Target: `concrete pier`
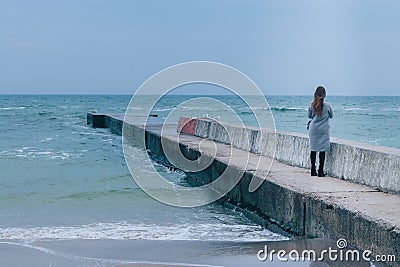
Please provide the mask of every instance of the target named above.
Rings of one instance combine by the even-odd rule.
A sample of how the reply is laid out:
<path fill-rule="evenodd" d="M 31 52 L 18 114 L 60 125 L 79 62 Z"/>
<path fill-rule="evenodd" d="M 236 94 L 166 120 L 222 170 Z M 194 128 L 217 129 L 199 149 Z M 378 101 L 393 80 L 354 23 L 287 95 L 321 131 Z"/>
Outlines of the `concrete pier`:
<path fill-rule="evenodd" d="M 325 169 L 329 176 L 338 178 L 356 183 L 368 185 L 384 192 L 400 193 L 400 149 L 379 146 L 336 138 L 332 138 L 331 148 L 327 153 L 327 160 Z M 194 119 L 191 124 L 196 125 L 195 130 L 193 135 L 223 143 L 230 144 L 235 147 L 276 159 L 276 160 L 289 165 L 310 169 L 309 140 L 307 134 L 279 131 L 263 130 L 253 127 L 242 127 L 228 124 L 223 122 L 219 122 L 209 119 Z M 183 132 L 190 134 L 184 128 Z"/>
<path fill-rule="evenodd" d="M 241 166 L 240 161 L 251 151 L 248 165 L 241 180 L 226 196 L 226 201 L 259 215 L 266 225 L 273 224 L 295 235 L 309 238 L 326 237 L 335 240 L 342 238 L 346 239 L 349 245 L 361 250 L 371 250 L 374 255 L 395 255 L 396 261 L 386 263 L 392 266 L 400 266 L 400 195 L 387 193 L 381 191 L 399 192 L 399 150 L 372 146 L 343 140 L 334 140 L 328 156 L 328 173 L 335 177 L 311 177 L 308 170 L 308 137 L 300 134 L 259 130 L 251 127 L 242 128 L 206 119 L 192 120 L 188 118 L 182 118 L 179 125 L 169 125 L 168 134 L 161 136 L 160 132 L 161 122 L 154 119 L 151 126 L 144 129 L 145 118 L 130 118 L 124 122 L 125 132 L 133 144 L 144 137 L 139 135 L 145 131 L 146 147 L 158 161 L 168 164 L 161 145 L 161 138 L 167 139 L 170 144 L 178 142 L 184 155 L 188 158 L 195 158 L 201 153 L 206 156 L 213 157 L 211 152 L 199 151 L 199 140 L 205 145 L 216 146 L 218 151 L 215 160 L 207 169 L 194 175 L 188 174 L 189 182 L 193 185 L 206 184 L 219 177 L 228 164 Z M 88 114 L 88 124 L 99 127 L 109 127 L 113 133 L 122 134 L 123 117 L 118 115 Z M 248 190 L 252 178 L 263 179 L 262 185 L 253 193 Z M 263 164 L 258 166 L 258 172 L 253 171 L 261 154 Z M 178 138 L 176 131 L 177 127 L 186 134 Z M 270 171 L 268 167 L 275 158 Z M 228 158 L 230 151 L 234 157 Z M 383 167 L 378 170 L 377 165 Z"/>

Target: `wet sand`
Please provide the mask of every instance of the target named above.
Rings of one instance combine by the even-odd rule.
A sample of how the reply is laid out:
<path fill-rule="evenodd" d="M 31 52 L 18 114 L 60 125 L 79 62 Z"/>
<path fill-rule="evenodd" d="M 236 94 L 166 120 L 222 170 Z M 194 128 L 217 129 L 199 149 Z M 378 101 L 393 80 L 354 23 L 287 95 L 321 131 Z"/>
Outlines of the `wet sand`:
<path fill-rule="evenodd" d="M 246 266 L 250 267 L 265 266 L 342 266 L 370 266 L 369 263 L 363 262 L 358 263 L 332 262 L 299 262 L 259 261 L 256 253 L 267 245 L 269 249 L 284 249 L 288 251 L 295 249 L 300 251 L 304 249 L 315 249 L 317 252 L 330 246 L 335 247 L 335 241 L 320 239 L 313 240 L 254 242 L 182 241 L 144 240 L 68 240 L 44 241 L 29 243 L 21 243 L 17 241 L 4 240 L 0 242 L 0 266 L 107 266 L 130 267 L 185 266 L 191 267 L 210 266 Z"/>

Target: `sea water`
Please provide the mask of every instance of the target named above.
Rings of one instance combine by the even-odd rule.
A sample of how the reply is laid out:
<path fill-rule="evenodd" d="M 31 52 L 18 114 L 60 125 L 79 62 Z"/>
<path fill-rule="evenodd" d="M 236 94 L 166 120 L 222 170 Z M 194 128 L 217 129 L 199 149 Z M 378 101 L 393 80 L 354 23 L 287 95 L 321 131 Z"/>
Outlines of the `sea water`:
<path fill-rule="evenodd" d="M 134 183 L 126 166 L 122 150 L 121 137 L 110 133 L 108 129 L 95 129 L 86 125 L 86 113 L 95 109 L 102 113 L 124 113 L 131 96 L 93 95 L 0 95 L 0 239 L 20 240 L 24 242 L 53 239 L 138 239 L 161 240 L 215 240 L 234 241 L 281 240 L 285 238 L 260 227 L 247 219 L 239 213 L 215 204 L 194 208 L 180 208 L 164 205 L 149 197 Z M 400 148 L 399 134 L 400 130 L 400 97 L 346 97 L 332 96 L 327 99 L 336 111 L 332 124 L 332 136 Z M 269 108 L 273 113 L 277 130 L 306 132 L 307 108 L 312 99 L 308 96 L 267 96 Z M 224 113 L 224 106 L 185 105 L 184 102 L 193 96 L 168 96 L 161 99 L 152 112 L 164 119 L 180 102 L 188 110 L 201 116 L 207 114 L 210 118 Z M 250 109 L 234 96 L 211 96 L 229 105 L 250 125 L 255 123 Z M 158 165 L 157 168 L 173 181 L 182 182 L 186 174 Z M 137 164 L 147 164 L 138 158 Z"/>
<path fill-rule="evenodd" d="M 195 208 L 183 208 L 173 207 L 160 203 L 146 195 L 134 182 L 126 166 L 122 150 L 121 137 L 110 133 L 108 129 L 95 129 L 86 125 L 86 113 L 95 109 L 108 113 L 123 113 L 129 101 L 130 96 L 60 96 L 38 95 L 32 96 L 0 95 L 0 239 L 14 239 L 29 242 L 51 239 L 137 239 L 160 240 L 279 240 L 283 237 L 266 230 L 247 219 L 239 213 L 216 204 Z M 157 169 L 172 180 L 178 182 L 184 178 L 184 173 L 170 170 L 158 164 Z M 138 158 L 137 165 L 148 163 Z"/>

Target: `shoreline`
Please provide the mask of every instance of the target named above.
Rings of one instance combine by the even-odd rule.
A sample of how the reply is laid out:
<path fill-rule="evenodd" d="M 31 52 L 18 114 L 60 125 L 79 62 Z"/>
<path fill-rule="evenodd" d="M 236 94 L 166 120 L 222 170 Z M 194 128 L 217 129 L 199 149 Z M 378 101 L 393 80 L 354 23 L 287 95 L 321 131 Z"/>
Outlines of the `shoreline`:
<path fill-rule="evenodd" d="M 13 242 L 0 240 L 0 266 L 79 266 L 132 267 L 147 266 L 151 267 L 166 266 L 190 266 L 199 267 L 230 266 L 234 267 L 245 266 L 312 266 L 310 262 L 301 260 L 297 261 L 282 262 L 277 259 L 261 261 L 257 258 L 257 253 L 267 246 L 269 250 L 283 250 L 287 251 L 294 250 L 300 251 L 307 250 L 314 250 L 318 253 L 329 247 L 336 247 L 336 242 L 326 239 L 299 239 L 284 241 L 237 242 L 215 241 L 182 241 L 136 240 L 56 240 L 38 241 L 31 243 Z M 325 267 L 334 266 L 370 266 L 367 262 L 350 263 L 329 261 L 323 263 Z"/>

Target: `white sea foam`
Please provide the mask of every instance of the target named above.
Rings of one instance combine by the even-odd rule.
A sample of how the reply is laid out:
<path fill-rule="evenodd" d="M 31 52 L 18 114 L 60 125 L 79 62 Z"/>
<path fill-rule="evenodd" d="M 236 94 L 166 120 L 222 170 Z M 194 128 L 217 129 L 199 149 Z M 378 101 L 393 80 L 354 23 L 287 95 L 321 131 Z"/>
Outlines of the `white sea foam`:
<path fill-rule="evenodd" d="M 190 110 L 214 110 L 211 107 L 207 106 L 180 106 L 179 109 Z"/>
<path fill-rule="evenodd" d="M 128 107 L 128 110 L 146 110 L 142 107 Z"/>
<path fill-rule="evenodd" d="M 148 224 L 140 223 L 114 222 L 112 223 L 101 223 L 73 226 L 28 227 L 10 227 L 1 229 L 0 234 L 0 239 L 15 239 L 19 240 L 32 241 L 54 239 L 112 239 L 119 240 L 128 239 L 137 240 L 141 239 L 148 240 L 191 240 L 214 241 L 253 241 L 282 240 L 287 238 L 269 231 L 257 225 L 227 224 L 222 222 L 209 224 L 207 223 L 188 223 L 172 225 Z"/>
<path fill-rule="evenodd" d="M 78 158 L 82 156 L 84 151 L 77 152 L 61 151 L 55 151 L 51 149 L 45 150 L 40 148 L 34 147 L 21 147 L 23 148 L 18 148 L 11 150 L 5 150 L 0 152 L 0 154 L 6 157 L 13 158 L 11 157 L 22 158 L 28 158 L 33 159 L 37 158 L 44 159 L 51 159 L 49 160 L 56 159 L 63 159 L 61 160 L 69 159 L 73 159 Z"/>
<path fill-rule="evenodd" d="M 50 141 L 54 139 L 55 138 L 48 137 L 44 139 L 43 139 L 37 142 L 41 143 Z"/>
<path fill-rule="evenodd" d="M 344 110 L 349 111 L 368 111 L 368 109 L 355 107 L 350 107 L 348 108 L 344 108 Z"/>
<path fill-rule="evenodd" d="M 383 111 L 389 111 L 390 112 L 391 111 L 400 112 L 400 107 L 396 108 L 384 108 Z"/>
<path fill-rule="evenodd" d="M 23 106 L 21 107 L 4 107 L 0 108 L 0 110 L 21 110 L 27 108 Z"/>
<path fill-rule="evenodd" d="M 174 109 L 175 108 L 158 108 L 160 109 L 155 109 L 152 111 L 157 112 L 170 111 Z"/>
<path fill-rule="evenodd" d="M 377 145 L 378 144 L 383 140 L 382 138 L 378 138 L 372 139 L 374 138 L 364 137 L 366 138 L 361 138 L 359 139 L 363 142 L 365 142 Z"/>

